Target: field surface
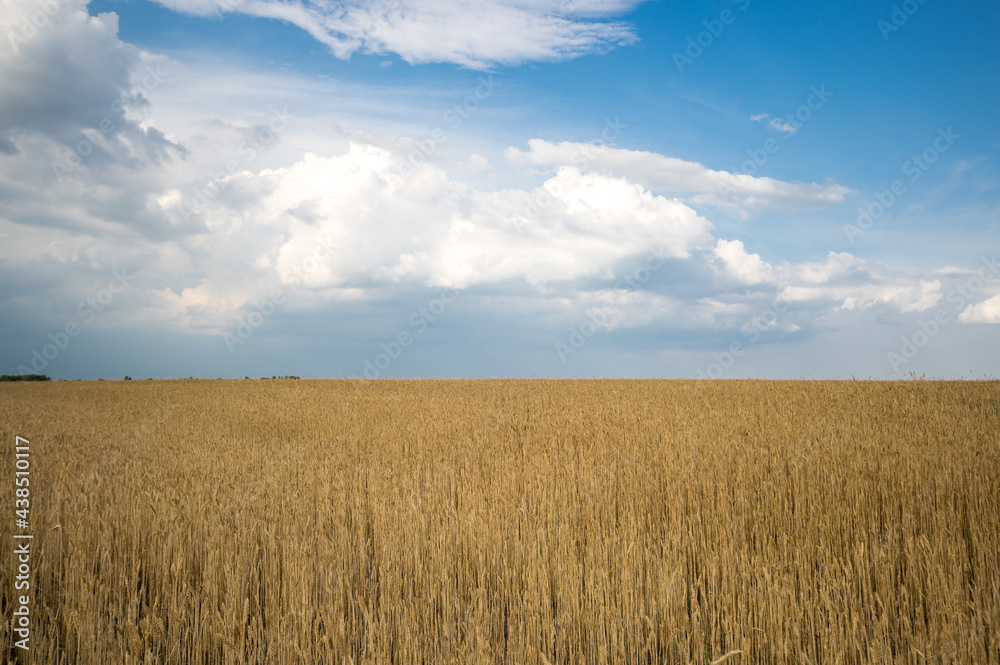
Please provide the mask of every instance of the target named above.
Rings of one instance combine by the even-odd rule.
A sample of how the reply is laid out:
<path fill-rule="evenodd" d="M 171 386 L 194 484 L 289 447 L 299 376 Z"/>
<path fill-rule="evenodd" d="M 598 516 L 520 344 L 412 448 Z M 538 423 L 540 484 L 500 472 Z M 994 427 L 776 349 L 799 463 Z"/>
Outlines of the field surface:
<path fill-rule="evenodd" d="M 838 663 L 1000 663 L 1000 382 L 850 382 L 549 380 L 407 381 L 192 380 L 0 384 L 0 432 L 3 436 L 0 589 L 2 657 L 38 663 L 540 663 L 715 663 Z M 18 533 L 31 533 L 30 653 L 14 648 L 17 562 L 11 544 Z M 15 526 L 15 436 L 30 440 L 30 527 Z"/>

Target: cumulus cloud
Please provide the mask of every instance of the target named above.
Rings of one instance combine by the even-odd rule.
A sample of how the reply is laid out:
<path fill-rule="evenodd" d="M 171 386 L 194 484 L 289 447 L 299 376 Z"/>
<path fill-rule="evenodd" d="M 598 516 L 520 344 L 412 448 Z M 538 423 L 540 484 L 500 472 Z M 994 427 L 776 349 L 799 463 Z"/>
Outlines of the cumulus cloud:
<path fill-rule="evenodd" d="M 833 281 L 840 281 L 851 280 L 855 282 L 867 280 L 870 276 L 866 271 L 864 261 L 847 252 L 834 252 L 830 251 L 824 262 L 805 262 L 795 265 L 786 267 L 783 271 L 784 278 L 788 281 L 810 284 L 827 284 Z"/>
<path fill-rule="evenodd" d="M 688 195 L 686 199 L 690 204 L 730 207 L 768 208 L 798 210 L 822 208 L 841 203 L 851 189 L 832 183 L 824 184 L 812 183 L 804 184 L 784 182 L 770 178 L 712 170 L 700 164 L 651 152 L 608 147 L 602 143 L 550 142 L 539 139 L 531 139 L 526 152 L 515 147 L 508 149 L 506 155 L 511 163 L 541 166 L 573 164 L 584 170 L 616 174 L 642 184 L 653 191 Z"/>
<path fill-rule="evenodd" d="M 476 190 L 451 178 L 439 167 L 425 164 L 403 179 L 399 172 L 405 156 L 355 140 L 345 154 L 325 157 L 309 154 L 287 168 L 242 173 L 233 178 L 234 187 L 242 182 L 245 191 L 258 193 L 237 215 L 220 200 L 205 216 L 228 221 L 212 223 L 215 235 L 246 234 L 252 226 L 257 237 L 281 240 L 252 260 L 255 266 L 272 266 L 283 284 L 296 282 L 296 270 L 321 243 L 330 257 L 305 277 L 304 283 L 312 289 L 345 288 L 404 283 L 462 288 L 505 283 L 523 283 L 539 289 L 609 273 L 617 261 L 659 247 L 665 256 L 687 259 L 696 249 L 711 246 L 710 223 L 684 203 L 656 195 L 626 179 L 583 173 L 569 165 L 534 189 Z M 165 214 L 176 200 L 164 199 Z"/>
<path fill-rule="evenodd" d="M 968 307 L 959 314 L 958 320 L 963 323 L 981 323 L 1000 324 L 1000 295 L 996 295 L 988 299 Z"/>
<path fill-rule="evenodd" d="M 628 13 L 643 0 L 543 0 L 536 2 L 517 0 L 480 0 L 476 2 L 454 2 L 447 0 L 388 0 L 327 2 L 315 0 L 291 3 L 280 0 L 156 0 L 161 4 L 174 10 L 202 16 L 216 16 L 231 12 L 285 21 L 297 26 L 328 47 L 335 56 L 346 59 L 356 52 L 382 54 L 393 52 L 409 63 L 452 63 L 480 70 L 498 64 L 563 60 L 605 51 L 638 41 L 633 27 L 626 23 L 608 19 Z"/>
<path fill-rule="evenodd" d="M 839 310 L 862 310 L 885 304 L 902 313 L 927 311 L 942 299 L 942 285 L 939 279 L 924 279 L 923 271 L 912 269 L 886 269 L 847 253 L 830 252 L 825 263 L 810 262 L 783 266 L 778 272 L 782 286 L 781 296 L 786 302 L 808 304 L 819 308 L 834 307 Z"/>
<path fill-rule="evenodd" d="M 161 160 L 172 145 L 157 129 L 141 125 L 141 116 L 148 106 L 143 84 L 155 86 L 155 79 L 163 61 L 119 40 L 117 15 L 111 13 L 89 16 L 85 0 L 68 0 L 43 4 L 22 0 L 11 0 L 0 15 L 0 28 L 9 39 L 0 40 L 0 133 L 3 153 L 15 154 L 20 140 L 42 135 L 62 148 L 61 156 L 74 151 L 91 166 L 126 157 Z"/>
<path fill-rule="evenodd" d="M 714 251 L 715 256 L 722 260 L 728 272 L 743 282 L 749 285 L 754 285 L 774 280 L 774 269 L 756 253 L 752 254 L 747 253 L 742 242 L 738 240 L 728 241 L 720 238 Z"/>
<path fill-rule="evenodd" d="M 83 0 L 43 3 L 12 0 L 0 14 L 0 27 L 9 39 L 0 40 L 0 168 L 0 219 L 23 225 L 81 231 L 97 235 L 109 234 L 120 224 L 145 233 L 162 233 L 165 221 L 149 208 L 149 199 L 161 185 L 163 165 L 185 155 L 185 149 L 169 139 L 148 120 L 149 102 L 145 94 L 163 81 L 165 59 L 145 53 L 119 40 L 116 14 L 89 15 Z"/>
<path fill-rule="evenodd" d="M 516 294 L 522 301 L 535 300 L 554 312 L 572 308 L 584 314 L 598 302 L 615 302 L 607 329 L 667 326 L 672 329 L 735 328 L 780 296 L 798 312 L 774 331 L 791 331 L 814 326 L 818 314 L 880 308 L 898 312 L 924 311 L 940 299 L 941 282 L 922 278 L 920 271 L 885 268 L 847 253 L 831 253 L 821 262 L 771 264 L 759 254 L 748 252 L 741 240 L 714 238 L 712 223 L 687 202 L 659 194 L 623 175 L 585 170 L 572 163 L 558 164 L 532 186 L 494 190 L 477 188 L 452 176 L 440 165 L 425 163 L 414 169 L 406 167 L 406 142 L 373 144 L 358 132 L 342 154 L 307 154 L 287 167 L 237 173 L 229 184 L 245 194 L 238 200 L 215 199 L 203 215 L 212 233 L 200 250 L 211 256 L 200 283 L 166 295 L 162 303 L 188 326 L 211 326 L 223 311 L 232 315 L 275 286 L 305 290 L 313 305 L 376 298 L 393 289 L 456 287 L 485 294 Z M 658 276 L 660 286 L 610 285 L 631 273 L 653 251 L 665 264 Z M 166 215 L 177 200 L 166 197 L 162 202 Z"/>

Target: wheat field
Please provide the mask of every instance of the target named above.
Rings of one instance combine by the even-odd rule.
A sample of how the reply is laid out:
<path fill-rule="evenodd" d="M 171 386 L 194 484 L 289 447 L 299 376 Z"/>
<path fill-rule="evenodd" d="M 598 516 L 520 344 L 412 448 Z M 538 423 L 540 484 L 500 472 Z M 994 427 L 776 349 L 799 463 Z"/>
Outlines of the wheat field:
<path fill-rule="evenodd" d="M 14 436 L 31 440 L 31 650 L 13 648 L 13 557 L 5 557 L 0 601 L 5 611 L 0 647 L 10 661 L 45 663 L 826 663 L 1000 663 L 1000 382 L 509 380 L 402 381 L 190 380 L 0 384 L 0 426 L 4 439 L 2 495 L 11 517 L 0 520 L 0 537 L 8 548 L 14 534 Z"/>

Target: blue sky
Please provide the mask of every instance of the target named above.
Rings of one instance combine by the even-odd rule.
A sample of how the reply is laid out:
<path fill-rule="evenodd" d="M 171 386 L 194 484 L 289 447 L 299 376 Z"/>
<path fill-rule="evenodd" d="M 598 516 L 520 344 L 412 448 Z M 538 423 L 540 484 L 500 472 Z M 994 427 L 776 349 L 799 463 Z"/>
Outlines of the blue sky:
<path fill-rule="evenodd" d="M 38 371 L 57 378 L 298 375 L 305 377 L 550 376 L 706 377 L 995 376 L 1000 372 L 1000 270 L 993 261 L 1000 239 L 998 90 L 1000 7 L 974 2 L 843 3 L 817 7 L 750 0 L 686 3 L 599 0 L 321 3 L 268 0 L 48 0 L 8 0 L 1 23 L 8 40 L 0 45 L 0 294 L 4 373 Z"/>

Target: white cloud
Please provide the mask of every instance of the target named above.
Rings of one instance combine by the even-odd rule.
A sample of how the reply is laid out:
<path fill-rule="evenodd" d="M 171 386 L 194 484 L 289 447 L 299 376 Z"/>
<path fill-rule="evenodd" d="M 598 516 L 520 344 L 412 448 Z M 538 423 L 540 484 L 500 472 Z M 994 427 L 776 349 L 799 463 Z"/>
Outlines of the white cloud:
<path fill-rule="evenodd" d="M 446 62 L 479 69 L 498 64 L 562 60 L 605 51 L 637 41 L 634 29 L 624 22 L 605 20 L 627 13 L 643 0 L 580 0 L 570 3 L 560 0 L 525 2 L 521 0 L 480 0 L 476 2 L 455 2 L 447 0 L 352 0 L 337 2 L 313 0 L 291 3 L 278 0 L 156 0 L 172 10 L 203 16 L 212 16 L 232 12 L 285 21 L 302 28 L 339 58 L 348 58 L 354 53 L 395 53 L 409 63 Z"/>
<path fill-rule="evenodd" d="M 838 253 L 830 251 L 825 262 L 806 262 L 785 267 L 782 271 L 782 278 L 788 282 L 797 282 L 809 284 L 826 284 L 832 281 L 842 281 L 854 277 L 868 278 L 865 268 L 865 262 L 849 253 L 845 252 Z"/>
<path fill-rule="evenodd" d="M 572 164 L 583 170 L 612 173 L 642 184 L 653 191 L 689 194 L 688 203 L 726 207 L 772 208 L 797 210 L 821 208 L 840 203 L 851 190 L 840 185 L 811 183 L 807 184 L 789 183 L 769 178 L 712 170 L 700 164 L 650 152 L 608 147 L 604 145 L 573 142 L 553 143 L 539 139 L 533 139 L 528 142 L 529 149 L 525 151 L 510 147 L 505 154 L 511 163 L 544 166 Z"/>
<path fill-rule="evenodd" d="M 958 320 L 963 323 L 981 323 L 1000 324 L 1000 295 L 996 295 L 988 299 L 968 307 L 959 314 Z"/>
<path fill-rule="evenodd" d="M 773 118 L 768 114 L 761 114 L 752 116 L 750 121 L 759 122 L 767 121 L 770 128 L 788 136 L 795 134 L 798 130 L 798 128 L 792 124 L 779 118 Z"/>
<path fill-rule="evenodd" d="M 853 311 L 880 306 L 900 312 L 924 311 L 940 300 L 940 281 L 921 279 L 921 271 L 884 269 L 846 253 L 830 253 L 824 262 L 770 264 L 758 254 L 747 252 L 742 241 L 713 238 L 711 223 L 683 201 L 659 195 L 621 175 L 584 171 L 570 163 L 555 166 L 554 173 L 533 187 L 485 190 L 455 179 L 439 165 L 423 164 L 405 180 L 397 174 L 406 157 L 406 143 L 373 145 L 357 133 L 344 153 L 325 155 L 307 154 L 287 167 L 238 174 L 231 185 L 246 193 L 238 211 L 219 199 L 204 215 L 213 231 L 202 250 L 210 258 L 202 282 L 212 286 L 181 293 L 171 306 L 185 306 L 182 319 L 207 325 L 221 311 L 234 312 L 278 283 L 288 288 L 301 283 L 313 308 L 351 296 L 363 300 L 389 290 L 447 286 L 534 300 L 553 311 L 575 306 L 582 314 L 598 302 L 617 302 L 608 328 L 662 327 L 726 329 L 762 310 L 778 294 L 811 315 L 782 322 L 775 330 L 794 332 L 816 320 L 816 311 Z M 654 248 L 674 264 L 672 269 L 694 281 L 682 293 L 608 288 L 608 284 L 638 266 Z M 713 281 L 713 266 L 721 263 L 730 281 Z M 317 247 L 324 247 L 322 260 L 313 261 Z M 169 208 L 177 200 L 165 196 L 162 203 Z"/>
<path fill-rule="evenodd" d="M 714 251 L 715 255 L 723 261 L 729 273 L 747 284 L 754 285 L 772 281 L 774 277 L 774 272 L 772 266 L 762 260 L 758 253 L 748 254 L 742 242 L 738 240 L 728 241 L 720 238 Z"/>
<path fill-rule="evenodd" d="M 309 274 L 306 283 L 312 288 L 342 287 L 354 284 L 414 282 L 427 285 L 463 287 L 521 281 L 542 290 L 552 283 L 563 283 L 607 273 L 617 261 L 659 247 L 666 256 L 686 258 L 698 247 L 710 246 L 709 222 L 683 203 L 655 195 L 625 179 L 582 173 L 568 166 L 534 190 L 477 191 L 450 179 L 443 170 L 426 164 L 404 181 L 397 174 L 402 157 L 379 147 L 353 142 L 345 155 L 326 157 L 307 155 L 291 167 L 238 176 L 250 183 L 248 189 L 267 192 L 248 214 L 256 223 L 286 237 L 274 259 L 282 282 L 294 282 L 294 269 L 312 253 L 320 236 L 339 249 L 330 260 Z M 532 219 L 528 211 L 539 202 L 546 202 Z"/>
<path fill-rule="evenodd" d="M 881 304 L 888 305 L 903 313 L 926 311 L 939 302 L 942 296 L 942 285 L 939 279 L 925 279 L 935 272 L 910 269 L 887 269 L 845 252 L 839 253 L 830 251 L 824 263 L 810 262 L 784 265 L 777 271 L 783 288 L 782 296 L 790 302 L 813 303 L 838 303 L 838 310 L 862 310 Z"/>
<path fill-rule="evenodd" d="M 654 195 L 642 187 L 623 179 L 594 174 L 582 174 L 573 167 L 565 166 L 541 187 L 529 192 L 477 193 L 470 198 L 474 213 L 454 216 L 447 236 L 436 253 L 430 256 L 433 282 L 458 287 L 509 280 L 524 280 L 533 285 L 570 281 L 609 272 L 615 262 L 659 248 L 668 256 L 687 259 L 694 249 L 709 242 L 710 223 L 681 202 Z M 523 218 L 531 203 L 547 200 L 550 194 L 552 202 L 533 220 Z"/>
<path fill-rule="evenodd" d="M 463 166 L 467 169 L 474 172 L 479 171 L 486 171 L 492 168 L 492 166 L 489 161 L 485 156 L 475 153 L 469 157 L 467 161 Z"/>
<path fill-rule="evenodd" d="M 821 287 L 790 285 L 784 287 L 781 293 L 783 300 L 792 303 L 807 303 L 818 308 L 826 308 L 833 303 L 840 303 L 835 309 L 842 310 L 863 310 L 879 304 L 889 305 L 903 313 L 927 311 L 941 300 L 941 283 L 936 280 L 929 281 L 921 280 L 915 284 L 907 278 L 874 275 L 871 283 L 860 285 L 833 285 Z"/>

